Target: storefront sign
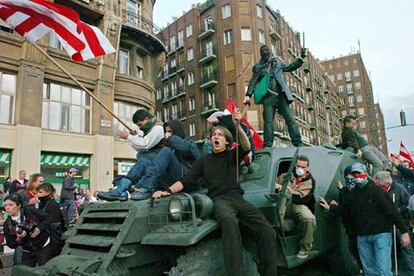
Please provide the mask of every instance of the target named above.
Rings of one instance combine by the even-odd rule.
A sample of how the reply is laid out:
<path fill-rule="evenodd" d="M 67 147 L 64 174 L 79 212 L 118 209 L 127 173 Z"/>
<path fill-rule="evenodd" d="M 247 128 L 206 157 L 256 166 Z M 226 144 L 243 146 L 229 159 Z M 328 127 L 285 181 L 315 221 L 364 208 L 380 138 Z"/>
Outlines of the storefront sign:
<path fill-rule="evenodd" d="M 118 162 L 118 175 L 127 175 L 127 174 L 132 167 L 135 163 L 129 162 Z"/>
<path fill-rule="evenodd" d="M 111 126 L 111 121 L 109 120 L 105 120 L 101 119 L 101 127 L 105 127 L 110 128 Z"/>

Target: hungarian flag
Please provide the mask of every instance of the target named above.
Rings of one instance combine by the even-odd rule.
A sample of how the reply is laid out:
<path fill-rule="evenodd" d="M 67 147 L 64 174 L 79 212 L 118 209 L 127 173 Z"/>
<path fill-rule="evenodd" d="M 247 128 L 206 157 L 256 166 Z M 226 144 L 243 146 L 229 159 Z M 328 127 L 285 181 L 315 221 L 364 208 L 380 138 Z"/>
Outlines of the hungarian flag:
<path fill-rule="evenodd" d="M 264 148 L 264 144 L 263 140 L 260 136 L 251 125 L 244 116 L 242 119 L 242 121 L 248 128 L 252 134 L 254 146 L 255 149 L 262 149 Z M 231 99 L 229 99 L 225 109 L 224 113 L 230 114 L 234 112 L 236 108 L 236 106 L 233 100 Z"/>
<path fill-rule="evenodd" d="M 400 145 L 400 149 L 399 158 L 401 161 L 409 161 L 411 165 L 412 168 L 414 168 L 414 162 L 412 157 L 410 153 L 405 147 L 401 141 Z"/>
<path fill-rule="evenodd" d="M 0 0 L 0 18 L 13 28 L 18 33 L 30 42 L 34 43 L 51 32 L 55 33 L 58 39 L 73 61 L 82 61 L 94 58 L 115 52 L 115 50 L 108 40 L 102 33 L 99 28 L 87 24 L 80 20 L 79 16 L 76 11 L 67 7 L 49 2 L 45 0 Z"/>

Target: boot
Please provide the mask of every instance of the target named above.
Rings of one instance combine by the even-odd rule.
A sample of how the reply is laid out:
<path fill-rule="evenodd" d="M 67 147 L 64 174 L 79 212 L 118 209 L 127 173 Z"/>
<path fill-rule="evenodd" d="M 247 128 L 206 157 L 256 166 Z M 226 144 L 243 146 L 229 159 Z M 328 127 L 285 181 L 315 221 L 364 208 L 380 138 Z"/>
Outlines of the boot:
<path fill-rule="evenodd" d="M 144 200 L 150 198 L 152 195 L 152 191 L 144 188 L 140 188 L 135 192 L 131 194 L 130 199 L 132 200 L 136 200 L 136 201 L 140 200 Z"/>
<path fill-rule="evenodd" d="M 111 190 L 107 192 L 98 192 L 97 197 L 103 200 L 110 201 L 124 201 L 128 200 L 128 189 L 132 186 L 132 182 L 129 178 L 125 177 L 119 177 L 115 179 L 114 179 L 113 183 L 117 186 Z"/>

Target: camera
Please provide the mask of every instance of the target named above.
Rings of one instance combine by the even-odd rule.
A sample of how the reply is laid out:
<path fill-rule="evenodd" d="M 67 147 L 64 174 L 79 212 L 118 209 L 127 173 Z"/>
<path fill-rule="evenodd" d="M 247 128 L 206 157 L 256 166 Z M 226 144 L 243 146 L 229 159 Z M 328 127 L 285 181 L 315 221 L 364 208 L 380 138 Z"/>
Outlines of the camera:
<path fill-rule="evenodd" d="M 27 232 L 25 233 L 30 233 L 39 225 L 32 223 L 23 222 L 19 224 L 18 224 L 16 228 L 16 233 L 20 235 L 25 231 Z"/>

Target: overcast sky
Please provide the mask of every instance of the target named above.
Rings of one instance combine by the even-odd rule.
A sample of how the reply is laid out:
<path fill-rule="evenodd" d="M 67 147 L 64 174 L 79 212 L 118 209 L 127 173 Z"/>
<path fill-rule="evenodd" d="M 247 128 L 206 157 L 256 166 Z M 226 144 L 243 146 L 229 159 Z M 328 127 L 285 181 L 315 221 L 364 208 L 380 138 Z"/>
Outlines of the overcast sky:
<path fill-rule="evenodd" d="M 384 114 L 386 127 L 399 125 L 399 112 L 402 108 L 406 111 L 407 123 L 414 124 L 414 6 L 414 0 L 341 0 L 268 0 L 268 4 L 275 9 L 279 9 L 281 13 L 295 30 L 306 33 L 306 45 L 314 55 L 321 60 L 349 54 L 352 48 L 358 49 L 358 38 L 361 44 L 361 52 L 365 64 L 372 77 L 375 101 L 379 101 Z M 154 11 L 154 22 L 159 26 L 166 26 L 173 16 L 179 16 L 190 9 L 192 4 L 203 2 L 198 0 L 157 0 Z M 393 140 L 388 144 L 390 152 L 398 152 L 401 139 L 410 151 L 414 152 L 414 126 L 408 126 L 403 128 L 391 129 L 387 131 L 387 138 Z"/>

